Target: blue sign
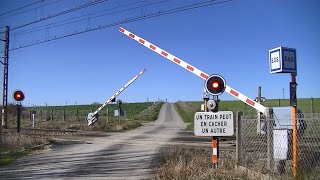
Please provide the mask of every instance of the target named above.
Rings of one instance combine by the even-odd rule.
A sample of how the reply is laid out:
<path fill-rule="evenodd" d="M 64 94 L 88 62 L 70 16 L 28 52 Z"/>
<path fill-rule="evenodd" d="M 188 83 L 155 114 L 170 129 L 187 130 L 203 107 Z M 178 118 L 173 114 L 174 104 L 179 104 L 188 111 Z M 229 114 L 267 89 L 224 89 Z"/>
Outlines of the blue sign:
<path fill-rule="evenodd" d="M 270 72 L 271 74 L 276 73 L 297 73 L 297 64 L 296 53 L 296 49 L 283 47 L 279 47 L 271 50 L 269 50 L 269 60 Z"/>

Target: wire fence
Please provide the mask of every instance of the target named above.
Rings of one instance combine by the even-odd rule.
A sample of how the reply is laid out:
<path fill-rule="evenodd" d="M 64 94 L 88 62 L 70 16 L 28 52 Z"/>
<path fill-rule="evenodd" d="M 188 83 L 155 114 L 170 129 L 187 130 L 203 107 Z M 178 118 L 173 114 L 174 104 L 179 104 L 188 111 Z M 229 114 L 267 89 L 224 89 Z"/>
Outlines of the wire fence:
<path fill-rule="evenodd" d="M 30 128 L 53 129 L 63 129 L 88 130 L 86 118 L 87 118 L 88 113 L 92 112 L 95 110 L 77 109 L 32 109 L 34 110 L 23 109 L 21 115 L 20 123 L 21 128 Z M 119 116 L 115 115 L 114 109 L 105 109 L 99 112 L 99 124 L 104 125 L 112 123 L 115 124 L 122 124 L 126 121 L 130 121 L 130 123 L 135 122 L 138 118 L 138 120 L 142 119 L 140 114 L 135 116 L 129 115 L 124 114 L 124 116 Z M 9 116 L 8 127 L 12 128 L 17 126 L 17 116 Z M 144 116 L 145 119 L 149 117 Z"/>
<path fill-rule="evenodd" d="M 42 121 L 57 120 L 61 120 L 65 121 L 72 120 L 84 120 L 90 111 L 86 110 L 82 110 L 74 109 L 75 110 L 69 109 L 71 110 L 23 110 L 21 116 L 22 120 L 30 120 L 34 117 L 38 120 Z M 102 113 L 102 116 L 107 116 L 107 111 Z"/>
<path fill-rule="evenodd" d="M 237 119 L 237 124 L 238 128 L 237 133 L 237 160 L 239 165 L 248 169 L 251 171 L 260 173 L 262 175 L 268 175 L 276 179 L 293 179 L 293 175 L 292 136 L 292 125 L 288 123 L 288 119 L 292 121 L 292 117 L 287 115 L 280 117 L 275 114 L 271 114 L 260 118 L 257 116 L 245 116 L 239 113 Z M 298 113 L 297 118 L 297 179 L 318 179 L 320 172 L 320 113 Z"/>

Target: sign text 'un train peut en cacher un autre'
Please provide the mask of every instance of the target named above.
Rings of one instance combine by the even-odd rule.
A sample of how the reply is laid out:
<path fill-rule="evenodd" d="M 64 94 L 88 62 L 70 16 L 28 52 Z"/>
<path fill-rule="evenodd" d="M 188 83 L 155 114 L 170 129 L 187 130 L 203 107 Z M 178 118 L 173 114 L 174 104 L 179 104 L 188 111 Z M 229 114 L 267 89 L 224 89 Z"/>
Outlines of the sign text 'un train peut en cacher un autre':
<path fill-rule="evenodd" d="M 233 115 L 232 111 L 221 111 L 217 112 L 196 112 L 194 118 L 194 134 L 197 136 L 232 136 L 234 133 L 234 128 Z"/>

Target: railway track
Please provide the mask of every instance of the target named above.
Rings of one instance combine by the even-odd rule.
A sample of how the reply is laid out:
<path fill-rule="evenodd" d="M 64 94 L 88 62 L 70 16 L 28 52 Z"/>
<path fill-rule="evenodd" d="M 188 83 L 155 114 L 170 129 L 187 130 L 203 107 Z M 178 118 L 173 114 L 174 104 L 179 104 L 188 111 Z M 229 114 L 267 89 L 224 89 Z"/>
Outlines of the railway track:
<path fill-rule="evenodd" d="M 92 135 L 96 135 L 100 134 L 100 137 L 102 133 L 95 131 L 86 131 L 68 130 L 50 129 L 39 129 L 25 128 L 21 128 L 20 131 L 21 134 L 23 134 L 35 136 L 58 136 L 75 135 L 88 135 L 88 136 Z M 5 130 L 4 133 L 8 132 L 16 132 L 16 128 L 9 128 Z"/>

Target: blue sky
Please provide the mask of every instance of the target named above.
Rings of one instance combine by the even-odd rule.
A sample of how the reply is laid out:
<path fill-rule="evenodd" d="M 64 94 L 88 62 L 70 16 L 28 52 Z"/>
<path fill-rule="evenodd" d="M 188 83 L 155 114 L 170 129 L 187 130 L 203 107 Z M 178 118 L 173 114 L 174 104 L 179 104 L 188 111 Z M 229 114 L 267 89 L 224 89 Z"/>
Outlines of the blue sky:
<path fill-rule="evenodd" d="M 298 78 L 298 98 L 320 97 L 319 84 L 320 70 L 320 1 L 314 0 L 303 1 L 294 0 L 272 1 L 235 0 L 230 2 L 189 10 L 106 28 L 28 47 L 10 51 L 9 82 L 9 102 L 13 101 L 11 94 L 16 89 L 24 90 L 26 98 L 23 103 L 25 106 L 42 105 L 90 104 L 94 102 L 102 103 L 111 96 L 144 67 L 147 71 L 118 97 L 126 102 L 136 102 L 153 101 L 166 98 L 171 102 L 182 100 L 201 101 L 205 81 L 146 48 L 117 31 L 121 26 L 160 47 L 205 72 L 209 74 L 220 74 L 225 78 L 228 85 L 251 98 L 256 97 L 258 86 L 262 86 L 262 95 L 269 99 L 289 98 L 289 83 L 291 79 L 290 74 L 270 74 L 268 62 L 268 51 L 279 46 L 283 46 L 297 49 Z M 10 42 L 11 48 L 52 37 L 116 22 L 135 17 L 197 2 L 192 0 L 182 1 L 144 1 L 140 5 L 157 2 L 158 4 L 98 18 L 77 23 L 25 34 L 17 35 L 22 31 L 44 25 L 62 20 L 138 1 L 115 1 L 111 0 L 97 5 L 11 31 Z M 58 1 L 50 6 L 41 7 L 13 17 L 3 18 L 15 13 L 0 16 L 0 27 L 8 25 L 12 28 L 34 21 L 88 2 L 89 0 Z M 14 0 L 14 1 L 0 1 L 0 14 L 37 1 Z M 226 93 L 220 96 L 220 100 L 237 100 L 230 95 Z M 55 0 L 47 0 L 37 5 L 44 5 Z"/>

